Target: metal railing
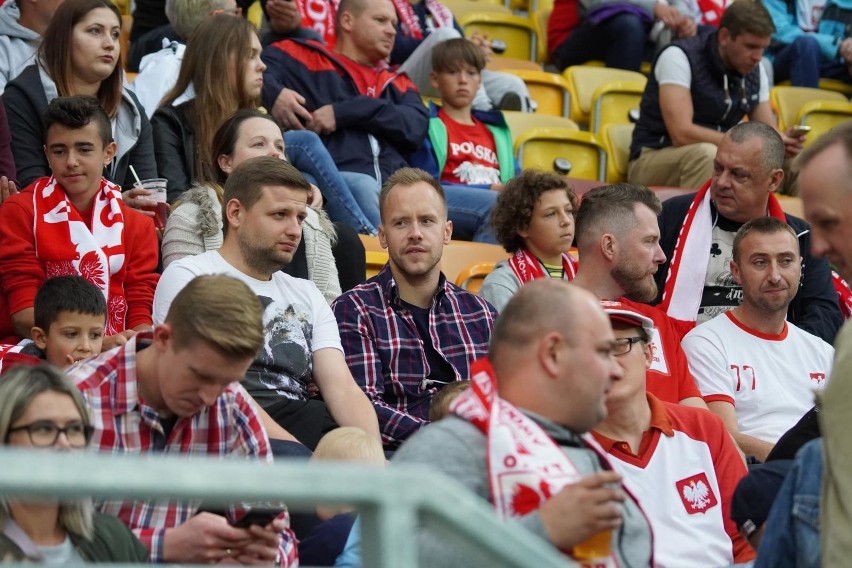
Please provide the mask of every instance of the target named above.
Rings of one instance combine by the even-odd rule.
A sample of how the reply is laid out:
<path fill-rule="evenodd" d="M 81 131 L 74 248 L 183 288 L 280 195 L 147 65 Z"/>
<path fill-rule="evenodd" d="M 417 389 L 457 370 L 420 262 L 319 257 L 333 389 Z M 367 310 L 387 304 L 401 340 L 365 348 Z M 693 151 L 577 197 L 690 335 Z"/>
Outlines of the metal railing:
<path fill-rule="evenodd" d="M 267 466 L 242 460 L 188 459 L 175 456 L 114 456 L 80 452 L 61 453 L 0 447 L 0 496 L 76 498 L 87 496 L 109 499 L 203 499 L 205 506 L 241 502 L 284 501 L 290 510 L 311 511 L 319 504 L 350 504 L 358 509 L 361 518 L 363 563 L 366 568 L 405 568 L 417 566 L 416 533 L 422 529 L 432 530 L 448 539 L 448 544 L 460 545 L 471 558 L 471 565 L 485 561 L 486 565 L 525 568 L 565 567 L 566 560 L 536 536 L 497 520 L 491 508 L 456 482 L 435 473 L 405 466 L 385 468 L 322 463 L 282 462 Z"/>

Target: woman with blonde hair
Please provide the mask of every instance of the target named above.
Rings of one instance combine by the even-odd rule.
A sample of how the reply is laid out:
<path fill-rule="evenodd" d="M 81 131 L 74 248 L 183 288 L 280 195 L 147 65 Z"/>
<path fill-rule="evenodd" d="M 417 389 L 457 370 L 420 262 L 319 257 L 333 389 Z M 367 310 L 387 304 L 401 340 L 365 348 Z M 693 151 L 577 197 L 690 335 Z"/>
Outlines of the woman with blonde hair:
<path fill-rule="evenodd" d="M 94 562 L 127 563 L 143 563 L 148 561 L 148 551 L 123 523 L 114 517 L 94 513 L 91 499 L 63 502 L 46 498 L 31 501 L 3 498 L 0 502 L 0 562 L 41 562 L 49 565 L 78 564 Z M 3 374 L 0 380 L 0 437 L 5 445 L 19 448 L 67 451 L 81 450 L 87 447 L 92 435 L 88 412 L 83 398 L 71 382 L 58 370 L 46 363 L 36 366 L 18 366 Z"/>

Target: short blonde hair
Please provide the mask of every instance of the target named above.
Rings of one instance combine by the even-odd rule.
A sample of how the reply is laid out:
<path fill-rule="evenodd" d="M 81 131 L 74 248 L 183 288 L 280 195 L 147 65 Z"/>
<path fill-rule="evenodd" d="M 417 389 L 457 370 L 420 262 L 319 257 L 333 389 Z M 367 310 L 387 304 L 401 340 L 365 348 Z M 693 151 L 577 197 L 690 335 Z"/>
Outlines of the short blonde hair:
<path fill-rule="evenodd" d="M 224 356 L 237 358 L 255 357 L 264 343 L 263 308 L 256 294 L 243 282 L 227 275 L 202 275 L 193 279 L 176 295 L 169 309 L 165 322 L 171 326 L 174 346 L 178 351 L 201 340 Z"/>
<path fill-rule="evenodd" d="M 467 380 L 451 382 L 439 390 L 435 395 L 432 400 L 429 413 L 429 418 L 430 422 L 435 422 L 441 420 L 449 415 L 449 406 L 454 400 L 471 386 L 471 381 Z"/>
<path fill-rule="evenodd" d="M 314 451 L 312 459 L 316 460 L 337 461 L 347 461 L 358 462 L 373 465 L 385 465 L 386 460 L 381 443 L 375 438 L 369 435 L 361 429 L 356 427 L 339 427 L 323 436 Z"/>

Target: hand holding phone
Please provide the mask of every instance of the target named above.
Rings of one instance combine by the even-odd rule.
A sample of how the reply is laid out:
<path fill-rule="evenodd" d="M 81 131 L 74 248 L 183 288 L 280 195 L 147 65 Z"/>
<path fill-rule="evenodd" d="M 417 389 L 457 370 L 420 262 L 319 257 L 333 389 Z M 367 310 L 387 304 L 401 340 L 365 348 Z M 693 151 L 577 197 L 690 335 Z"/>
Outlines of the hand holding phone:
<path fill-rule="evenodd" d="M 255 508 L 249 511 L 236 521 L 231 523 L 234 528 L 248 528 L 253 525 L 258 525 L 264 527 L 273 521 L 282 511 L 278 509 Z"/>
<path fill-rule="evenodd" d="M 812 129 L 812 127 L 805 125 L 797 125 L 790 128 L 788 136 L 795 138 L 799 138 L 799 137 L 807 135 Z"/>

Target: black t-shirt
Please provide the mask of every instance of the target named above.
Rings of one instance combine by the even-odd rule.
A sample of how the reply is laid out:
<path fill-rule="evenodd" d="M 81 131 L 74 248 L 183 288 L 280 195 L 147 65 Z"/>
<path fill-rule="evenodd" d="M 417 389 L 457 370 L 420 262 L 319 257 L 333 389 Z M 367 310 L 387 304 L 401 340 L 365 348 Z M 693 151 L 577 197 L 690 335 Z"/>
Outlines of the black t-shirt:
<path fill-rule="evenodd" d="M 453 368 L 437 351 L 432 343 L 429 325 L 429 309 L 416 306 L 400 300 L 401 305 L 411 312 L 417 329 L 430 371 L 429 375 L 425 378 L 427 387 L 435 386 L 439 388 L 456 380 L 455 372 Z"/>

